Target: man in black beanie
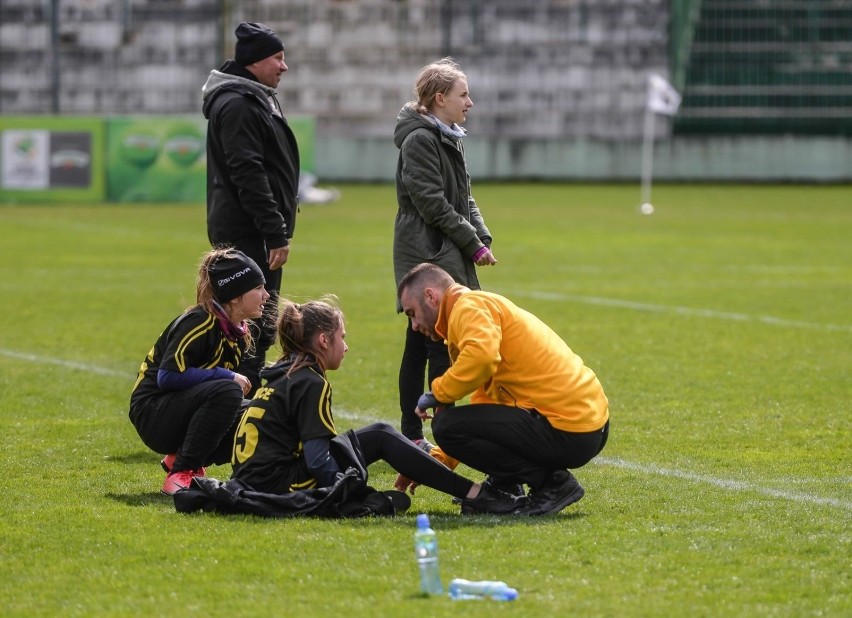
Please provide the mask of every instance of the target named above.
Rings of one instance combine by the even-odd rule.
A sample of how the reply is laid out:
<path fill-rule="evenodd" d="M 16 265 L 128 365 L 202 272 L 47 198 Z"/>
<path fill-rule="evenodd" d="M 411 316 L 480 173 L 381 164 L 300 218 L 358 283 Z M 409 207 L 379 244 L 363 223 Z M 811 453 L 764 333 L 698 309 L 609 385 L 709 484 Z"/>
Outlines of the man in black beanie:
<path fill-rule="evenodd" d="M 243 22 L 236 29 L 235 58 L 226 60 L 219 70 L 213 70 L 202 89 L 203 113 L 208 120 L 207 144 L 207 227 L 209 240 L 213 246 L 231 246 L 237 248 L 256 262 L 262 270 L 270 297 L 262 318 L 253 322 L 255 354 L 245 359 L 242 366 L 254 390 L 260 385 L 260 370 L 265 363 L 266 352 L 274 341 L 278 299 L 282 277 L 281 267 L 287 261 L 297 213 L 300 164 L 298 146 L 276 97 L 276 89 L 283 73 L 287 71 L 282 41 L 275 32 L 262 24 Z"/>

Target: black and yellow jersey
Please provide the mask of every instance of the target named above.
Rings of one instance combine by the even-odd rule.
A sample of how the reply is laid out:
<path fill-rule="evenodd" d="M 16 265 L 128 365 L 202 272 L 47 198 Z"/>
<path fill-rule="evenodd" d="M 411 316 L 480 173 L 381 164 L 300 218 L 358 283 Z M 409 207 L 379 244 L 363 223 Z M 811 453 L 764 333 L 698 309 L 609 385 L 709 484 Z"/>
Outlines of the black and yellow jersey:
<path fill-rule="evenodd" d="M 183 372 L 189 368 L 212 369 L 217 367 L 234 371 L 239 367 L 245 347 L 244 340 L 232 341 L 227 338 L 217 322 L 217 318 L 202 307 L 197 306 L 176 318 L 166 327 L 141 365 L 131 396 L 131 408 L 145 399 L 161 393 L 157 380 L 158 370 L 163 369 L 175 372 Z"/>
<path fill-rule="evenodd" d="M 244 413 L 236 433 L 232 460 L 233 478 L 237 478 L 258 491 L 270 493 L 282 493 L 316 486 L 316 481 L 308 470 L 303 451 L 303 442 L 318 438 L 332 438 L 337 435 L 331 408 L 333 391 L 318 365 L 300 368 L 288 376 L 289 362 L 285 361 L 263 371 L 268 383 L 260 388 Z"/>

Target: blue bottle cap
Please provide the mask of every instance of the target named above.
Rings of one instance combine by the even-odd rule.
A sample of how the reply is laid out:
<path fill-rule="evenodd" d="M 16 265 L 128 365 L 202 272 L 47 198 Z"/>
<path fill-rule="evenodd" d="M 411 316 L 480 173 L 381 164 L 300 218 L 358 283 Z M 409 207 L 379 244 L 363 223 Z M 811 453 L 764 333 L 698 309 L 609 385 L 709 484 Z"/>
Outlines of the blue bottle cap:
<path fill-rule="evenodd" d="M 428 528 L 430 524 L 428 514 L 418 514 L 416 518 L 416 524 L 418 528 Z"/>
<path fill-rule="evenodd" d="M 504 600 L 510 601 L 517 599 L 518 595 L 518 591 L 513 588 L 505 588 L 503 595 Z"/>

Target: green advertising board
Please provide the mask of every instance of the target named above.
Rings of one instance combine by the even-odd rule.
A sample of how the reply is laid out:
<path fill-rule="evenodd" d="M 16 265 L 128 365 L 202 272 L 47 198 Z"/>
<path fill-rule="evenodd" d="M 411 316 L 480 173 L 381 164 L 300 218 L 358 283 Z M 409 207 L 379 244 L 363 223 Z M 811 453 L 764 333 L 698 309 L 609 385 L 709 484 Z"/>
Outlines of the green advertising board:
<path fill-rule="evenodd" d="M 190 117 L 118 117 L 107 120 L 107 158 L 108 200 L 112 202 L 206 202 L 206 120 L 199 115 Z M 294 118 L 289 121 L 299 144 L 303 168 L 310 171 L 313 167 L 314 122 L 312 118 Z"/>
<path fill-rule="evenodd" d="M 0 117 L 0 202 L 206 202 L 206 121 L 200 114 L 191 116 L 133 116 L 108 118 L 35 116 L 27 117 Z M 288 118 L 299 145 L 302 170 L 314 171 L 314 119 L 309 117 Z"/>
<path fill-rule="evenodd" d="M 111 202 L 204 202 L 206 193 L 206 165 L 205 142 L 206 121 L 199 116 L 187 117 L 138 117 L 115 117 L 107 120 L 107 198 Z"/>
<path fill-rule="evenodd" d="M 14 116 L 0 116 L 0 202 L 102 202 L 105 198 L 104 125 L 102 119 L 87 117 Z"/>

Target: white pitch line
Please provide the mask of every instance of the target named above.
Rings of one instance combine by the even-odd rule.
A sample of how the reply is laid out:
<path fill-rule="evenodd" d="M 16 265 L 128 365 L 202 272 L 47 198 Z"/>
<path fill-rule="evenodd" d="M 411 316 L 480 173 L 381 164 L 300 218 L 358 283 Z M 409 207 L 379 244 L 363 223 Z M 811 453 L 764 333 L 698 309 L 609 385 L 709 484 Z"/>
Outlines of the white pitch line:
<path fill-rule="evenodd" d="M 50 357 L 39 356 L 7 349 L 0 349 L 0 356 L 4 356 L 17 359 L 40 364 L 49 364 L 71 369 L 108 376 L 132 378 L 134 374 L 88 364 L 71 361 Z"/>
<path fill-rule="evenodd" d="M 776 498 L 802 503 L 831 506 L 852 511 L 852 502 L 838 499 L 821 497 L 806 493 L 777 490 L 741 481 L 719 478 L 673 469 L 662 468 L 657 466 L 639 464 L 618 458 L 599 456 L 591 462 L 600 465 L 608 465 L 641 473 L 685 480 L 696 483 L 710 484 L 726 490 L 753 492 Z M 62 367 L 106 376 L 129 377 L 128 373 L 92 365 L 30 354 L 0 348 L 0 355 L 34 363 L 51 364 Z M 334 414 L 340 418 L 367 424 L 387 420 L 375 418 L 367 414 L 337 409 Z"/>
<path fill-rule="evenodd" d="M 752 492 L 800 503 L 807 503 L 831 506 L 848 510 L 852 510 L 852 502 L 838 499 L 821 497 L 801 492 L 782 491 L 736 480 L 724 479 L 673 469 L 662 468 L 657 466 L 639 464 L 618 458 L 599 456 L 591 461 L 600 465 L 608 465 L 643 473 L 650 476 L 655 475 L 685 480 L 695 483 L 710 484 L 726 490 L 735 491 Z M 354 413 L 344 410 L 335 410 L 335 415 L 346 420 L 363 422 L 367 424 L 388 419 L 376 419 L 360 413 Z"/>
<path fill-rule="evenodd" d="M 670 313 L 680 315 L 705 317 L 709 318 L 747 322 L 755 322 L 777 326 L 836 332 L 852 332 L 852 325 L 844 325 L 825 323 L 817 323 L 779 318 L 771 316 L 756 316 L 742 313 L 717 311 L 708 309 L 661 305 L 600 297 L 537 291 L 527 291 L 515 290 L 508 293 L 512 295 L 552 301 L 573 302 L 603 306 L 623 308 L 656 313 Z"/>
<path fill-rule="evenodd" d="M 655 475 L 686 480 L 691 482 L 709 484 L 727 490 L 759 493 L 770 497 L 783 499 L 795 502 L 832 506 L 852 511 L 852 502 L 838 499 L 821 497 L 806 493 L 778 490 L 760 486 L 745 482 L 719 478 L 673 469 L 663 468 L 651 465 L 643 465 L 617 458 L 601 456 L 594 459 L 592 463 L 607 465 L 638 472 L 648 475 Z"/>

